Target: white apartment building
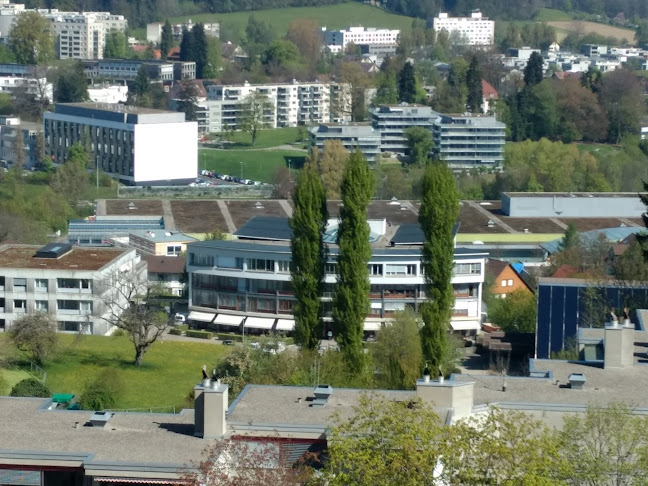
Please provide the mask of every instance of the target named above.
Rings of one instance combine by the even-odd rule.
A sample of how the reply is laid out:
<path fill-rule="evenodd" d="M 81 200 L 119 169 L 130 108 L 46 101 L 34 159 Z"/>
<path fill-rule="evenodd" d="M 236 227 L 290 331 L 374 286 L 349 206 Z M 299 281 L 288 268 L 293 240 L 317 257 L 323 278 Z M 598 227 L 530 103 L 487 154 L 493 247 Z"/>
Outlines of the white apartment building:
<path fill-rule="evenodd" d="M 495 22 L 486 18 L 478 11 L 473 11 L 470 17 L 449 17 L 447 13 L 440 13 L 439 16 L 434 18 L 433 23 L 433 28 L 437 34 L 443 30 L 445 30 L 450 34 L 456 33 L 466 38 L 468 45 L 490 45 L 494 44 L 494 34 Z"/>
<path fill-rule="evenodd" d="M 124 85 L 106 85 L 102 86 L 88 86 L 88 94 L 90 101 L 98 103 L 107 103 L 111 104 L 116 103 L 126 103 L 128 92 L 128 86 Z"/>
<path fill-rule="evenodd" d="M 161 41 L 162 29 L 165 23 L 157 22 L 147 24 L 146 31 L 146 36 L 147 42 L 152 42 L 158 45 Z M 183 23 L 171 24 L 173 37 L 177 41 L 181 40 L 183 27 L 190 31 L 191 31 L 195 25 L 190 18 L 187 21 Z M 203 27 L 206 35 L 212 37 L 219 38 L 220 29 L 220 25 L 217 21 L 212 23 L 203 23 Z"/>
<path fill-rule="evenodd" d="M 206 85 L 207 99 L 198 103 L 198 117 L 199 131 L 203 133 L 220 132 L 226 129 L 236 130 L 246 98 L 256 91 L 266 96 L 272 107 L 266 113 L 266 122 L 269 128 L 291 127 L 314 124 L 345 121 L 349 119 L 351 100 L 350 89 L 348 85 L 321 82 L 305 83 L 294 81 L 286 84 L 266 84 L 254 85 L 246 82 L 242 85 Z"/>
<path fill-rule="evenodd" d="M 30 95 L 34 95 L 37 100 L 43 98 L 52 101 L 53 99 L 53 84 L 44 77 L 24 77 L 0 76 L 0 93 L 6 93 L 14 97 L 23 95 L 25 91 Z"/>
<path fill-rule="evenodd" d="M 325 27 L 322 29 L 324 38 L 324 45 L 333 53 L 343 52 L 350 43 L 357 45 L 397 45 L 399 40 L 400 30 L 391 29 L 365 28 L 360 26 L 358 27 L 350 27 L 345 30 L 328 31 Z"/>
<path fill-rule="evenodd" d="M 186 122 L 184 113 L 172 112 L 114 104 L 86 103 L 56 104 L 54 112 L 45 113 L 43 122 L 46 153 L 55 165 L 65 163 L 69 148 L 87 135 L 90 141 L 93 164 L 127 185 L 171 185 L 186 184 L 195 181 L 197 170 L 197 122 Z"/>
<path fill-rule="evenodd" d="M 38 312 L 48 312 L 58 324 L 60 331 L 89 334 L 106 335 L 112 327 L 108 321 L 110 313 L 105 296 L 111 291 L 110 278 L 120 272 L 135 272 L 141 275 L 147 270 L 134 249 L 82 248 L 63 243 L 53 243 L 42 247 L 26 245 L 0 245 L 0 330 L 8 330 L 15 320 L 26 314 Z"/>

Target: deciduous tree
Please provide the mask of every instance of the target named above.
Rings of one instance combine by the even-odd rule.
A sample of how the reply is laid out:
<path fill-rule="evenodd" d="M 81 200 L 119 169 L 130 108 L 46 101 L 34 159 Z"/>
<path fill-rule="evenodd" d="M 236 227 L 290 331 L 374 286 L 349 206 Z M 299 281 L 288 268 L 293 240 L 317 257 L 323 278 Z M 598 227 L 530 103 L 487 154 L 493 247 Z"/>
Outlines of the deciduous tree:
<path fill-rule="evenodd" d="M 451 282 L 453 272 L 454 250 L 453 228 L 459 214 L 459 197 L 453 174 L 445 164 L 440 162 L 430 162 L 427 167 L 423 179 L 423 191 L 419 216 L 419 222 L 424 235 L 424 243 L 422 253 L 422 264 L 426 286 L 427 299 L 422 308 L 422 316 L 424 324 L 420 332 L 424 358 L 435 374 L 440 367 L 446 347 L 446 340 L 454 299 L 454 294 Z"/>
<path fill-rule="evenodd" d="M 185 119 L 188 121 L 195 121 L 197 117 L 197 89 L 193 81 L 189 80 L 185 80 L 180 82 L 177 98 L 177 110 L 181 112 L 185 113 Z"/>
<path fill-rule="evenodd" d="M 27 11 L 15 18 L 12 28 L 9 33 L 9 45 L 14 53 L 17 62 L 21 64 L 28 64 L 33 65 L 46 63 L 54 58 L 54 44 L 50 21 L 34 11 Z"/>
<path fill-rule="evenodd" d="M 59 67 L 56 76 L 56 80 L 54 88 L 54 98 L 56 102 L 62 103 L 66 103 L 87 101 L 89 98 L 87 86 L 87 79 L 83 70 L 83 66 L 80 62 L 75 60 L 69 64 Z"/>
<path fill-rule="evenodd" d="M 290 23 L 286 35 L 286 39 L 294 43 L 298 48 L 304 60 L 312 65 L 319 60 L 322 54 L 322 39 L 321 30 L 317 23 L 311 19 L 295 19 Z"/>
<path fill-rule="evenodd" d="M 535 295 L 530 292 L 518 289 L 507 294 L 505 299 L 492 299 L 488 307 L 488 313 L 490 321 L 494 324 L 501 327 L 503 331 L 510 333 L 534 333 L 536 325 L 537 305 Z"/>
<path fill-rule="evenodd" d="M 126 37 L 124 33 L 118 31 L 108 32 L 106 36 L 103 54 L 104 58 L 111 59 L 109 58 L 116 59 L 125 58 L 127 53 L 128 45 Z"/>
<path fill-rule="evenodd" d="M 307 164 L 301 173 L 293 196 L 294 210 L 289 224 L 292 230 L 291 249 L 292 254 L 291 265 L 291 280 L 296 299 L 293 311 L 295 318 L 295 342 L 305 348 L 316 349 L 322 336 L 322 304 L 320 300 L 324 277 L 324 270 L 327 258 L 327 248 L 323 240 L 328 218 L 326 195 L 322 182 L 314 163 Z"/>
<path fill-rule="evenodd" d="M 313 159 L 317 164 L 328 199 L 339 199 L 340 195 L 341 187 L 349 157 L 349 153 L 339 139 L 331 139 L 324 142 L 323 150 L 318 156 Z"/>
<path fill-rule="evenodd" d="M 268 112 L 274 110 L 274 107 L 267 97 L 259 91 L 254 91 L 244 98 L 237 123 L 238 128 L 249 133 L 251 137 L 252 146 L 255 144 L 258 132 L 263 129 L 270 127 L 268 120 Z"/>
<path fill-rule="evenodd" d="M 89 180 L 86 168 L 88 158 L 88 154 L 86 148 L 78 142 L 69 148 L 67 160 L 57 168 L 51 180 L 50 186 L 54 192 L 67 200 L 69 204 L 73 207 L 82 199 L 89 186 Z"/>
<path fill-rule="evenodd" d="M 405 136 L 409 159 L 410 164 L 422 167 L 427 163 L 430 156 L 429 154 L 434 146 L 434 143 L 432 139 L 432 132 L 424 127 L 417 126 L 413 126 L 403 130 L 403 135 Z"/>
<path fill-rule="evenodd" d="M 334 298 L 333 319 L 337 340 L 352 371 L 360 372 L 364 365 L 364 356 L 362 344 L 364 324 L 369 308 L 369 277 L 367 265 L 371 256 L 371 248 L 369 240 L 369 226 L 367 222 L 367 211 L 374 187 L 374 179 L 370 167 L 358 149 L 349 158 L 341 188 L 342 204 L 340 211 L 337 241 L 339 252 L 337 259 L 337 280 Z"/>
<path fill-rule="evenodd" d="M 15 320 L 8 332 L 10 340 L 17 348 L 30 354 L 37 363 L 41 364 L 56 352 L 58 341 L 58 336 L 56 323 L 49 314 L 40 312 L 27 314 Z"/>

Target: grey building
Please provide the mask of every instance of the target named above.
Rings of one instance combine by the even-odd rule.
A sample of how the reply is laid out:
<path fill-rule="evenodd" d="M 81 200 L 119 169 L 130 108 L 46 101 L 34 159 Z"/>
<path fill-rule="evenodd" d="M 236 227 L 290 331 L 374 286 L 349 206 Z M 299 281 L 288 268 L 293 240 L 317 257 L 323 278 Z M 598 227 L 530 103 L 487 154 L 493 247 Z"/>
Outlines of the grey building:
<path fill-rule="evenodd" d="M 112 276 L 125 271 L 146 272 L 146 264 L 141 262 L 134 249 L 81 248 L 62 243 L 54 243 L 42 247 L 26 245 L 0 245 L 0 329 L 5 330 L 11 328 L 13 322 L 26 314 L 38 312 L 49 313 L 58 324 L 60 332 L 68 332 L 103 335 L 107 334 L 111 327 L 108 321 L 110 314 L 105 297 L 111 290 L 107 282 Z"/>
<path fill-rule="evenodd" d="M 523 218 L 640 218 L 646 212 L 646 208 L 635 193 L 513 193 L 502 193 L 502 212 L 510 217 Z"/>
<path fill-rule="evenodd" d="M 490 116 L 468 115 L 449 115 L 441 114 L 433 121 L 433 127 L 435 147 L 434 151 L 439 158 L 446 161 L 451 168 L 493 167 L 503 163 L 506 125 Z"/>
<path fill-rule="evenodd" d="M 88 143 L 93 160 L 91 165 L 99 168 L 128 185 L 163 185 L 186 184 L 195 180 L 197 169 L 197 122 L 185 122 L 185 113 L 171 112 L 114 104 L 86 103 L 56 104 L 55 112 L 47 112 L 44 116 L 44 134 L 47 154 L 55 165 L 67 161 L 69 147 L 78 142 Z"/>
<path fill-rule="evenodd" d="M 410 105 L 405 103 L 400 105 L 382 105 L 376 108 L 371 111 L 371 116 L 373 127 L 379 131 L 381 135 L 381 151 L 405 155 L 407 149 L 405 138 L 403 135 L 404 130 L 410 127 L 417 126 L 432 130 L 432 121 L 440 115 L 428 106 L 418 105 Z"/>
<path fill-rule="evenodd" d="M 151 80 L 166 82 L 177 81 L 196 78 L 196 72 L 195 61 L 143 60 L 103 59 L 101 60 L 91 60 L 83 61 L 84 72 L 87 78 L 94 82 L 107 79 L 124 82 L 130 81 L 135 79 L 141 67 L 145 67 Z"/>
<path fill-rule="evenodd" d="M 21 121 L 18 117 L 0 117 L 0 156 L 5 166 L 10 166 L 19 161 L 19 155 L 22 151 L 23 163 L 25 168 L 29 169 L 37 167 L 44 162 L 39 158 L 38 141 L 38 137 L 42 132 L 42 127 L 39 123 Z M 19 136 L 22 137 L 22 147 L 21 145 Z"/>
<path fill-rule="evenodd" d="M 321 124 L 310 129 L 310 143 L 311 147 L 316 147 L 322 151 L 327 140 L 340 140 L 346 149 L 350 152 L 354 152 L 358 147 L 368 161 L 373 162 L 380 153 L 381 143 L 381 134 L 369 124 L 354 123 L 352 124 Z"/>

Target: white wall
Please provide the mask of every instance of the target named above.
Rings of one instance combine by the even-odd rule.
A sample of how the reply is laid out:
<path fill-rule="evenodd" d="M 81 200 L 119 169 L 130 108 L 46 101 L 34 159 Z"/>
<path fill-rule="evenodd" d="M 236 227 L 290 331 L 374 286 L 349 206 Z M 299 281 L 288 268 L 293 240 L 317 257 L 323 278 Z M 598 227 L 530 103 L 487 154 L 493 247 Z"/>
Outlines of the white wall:
<path fill-rule="evenodd" d="M 196 177 L 198 168 L 197 137 L 198 139 L 197 122 L 151 124 L 135 125 L 135 156 L 134 179 L 136 183 L 148 181 L 161 181 L 177 179 L 191 179 Z"/>

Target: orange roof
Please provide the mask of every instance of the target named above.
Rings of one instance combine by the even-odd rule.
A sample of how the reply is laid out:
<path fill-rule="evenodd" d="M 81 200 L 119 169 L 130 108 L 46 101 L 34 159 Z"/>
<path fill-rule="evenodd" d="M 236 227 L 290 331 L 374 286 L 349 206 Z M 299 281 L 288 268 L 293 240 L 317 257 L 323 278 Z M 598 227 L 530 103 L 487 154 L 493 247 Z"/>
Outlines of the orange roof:
<path fill-rule="evenodd" d="M 497 90 L 495 90 L 491 84 L 486 81 L 487 80 L 482 79 L 482 90 L 484 99 L 490 100 L 490 99 L 494 100 L 498 100 L 499 96 Z"/>
<path fill-rule="evenodd" d="M 148 47 L 149 46 L 143 45 L 132 45 L 132 50 L 137 53 L 142 53 L 147 51 Z M 161 59 L 161 52 L 158 48 L 153 50 L 154 55 L 154 59 L 158 60 Z"/>
<path fill-rule="evenodd" d="M 579 273 L 578 269 L 572 266 L 568 265 L 561 265 L 552 276 L 554 278 L 569 278 L 574 275 Z"/>

